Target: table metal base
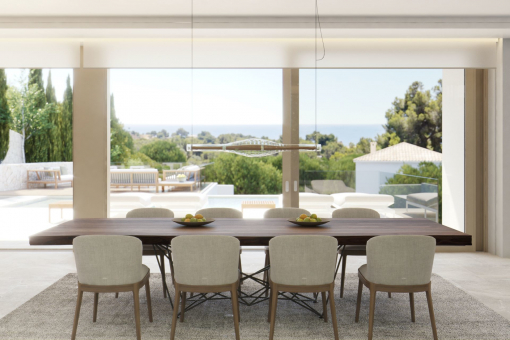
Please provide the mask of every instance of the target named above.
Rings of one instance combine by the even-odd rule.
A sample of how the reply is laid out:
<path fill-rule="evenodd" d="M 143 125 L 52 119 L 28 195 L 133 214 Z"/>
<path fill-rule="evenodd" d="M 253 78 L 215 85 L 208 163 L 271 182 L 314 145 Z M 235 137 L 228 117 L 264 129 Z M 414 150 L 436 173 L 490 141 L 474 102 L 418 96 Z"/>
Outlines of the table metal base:
<path fill-rule="evenodd" d="M 260 303 L 269 300 L 269 283 L 257 277 L 256 276 L 269 270 L 271 266 L 267 266 L 251 274 L 241 272 L 240 283 L 238 290 L 238 294 L 239 303 L 248 306 L 252 306 Z M 323 314 L 312 307 L 311 303 L 317 303 L 317 298 L 318 294 L 314 293 L 313 298 L 299 293 L 278 292 L 278 300 L 291 301 L 315 314 L 322 319 Z M 231 297 L 222 293 L 201 293 L 186 298 L 188 305 L 185 307 L 185 311 L 189 311 L 207 301 L 222 300 L 230 300 Z M 171 257 L 171 248 L 167 245 L 155 244 L 153 246 L 155 253 L 159 252 L 163 252 L 165 257 L 169 260 L 172 277 L 172 286 L 173 284 L 173 261 Z M 261 288 L 251 293 L 244 292 L 241 288 L 242 282 L 247 280 L 252 280 L 261 286 Z M 168 297 L 171 306 L 174 307 L 168 286 L 166 280 L 163 280 L 163 285 Z M 160 261 L 159 255 L 155 255 L 161 272 L 163 275 L 163 265 Z M 336 267 L 334 278 L 336 277 L 342 257 L 341 255 Z M 326 303 L 329 301 L 329 292 Z"/>

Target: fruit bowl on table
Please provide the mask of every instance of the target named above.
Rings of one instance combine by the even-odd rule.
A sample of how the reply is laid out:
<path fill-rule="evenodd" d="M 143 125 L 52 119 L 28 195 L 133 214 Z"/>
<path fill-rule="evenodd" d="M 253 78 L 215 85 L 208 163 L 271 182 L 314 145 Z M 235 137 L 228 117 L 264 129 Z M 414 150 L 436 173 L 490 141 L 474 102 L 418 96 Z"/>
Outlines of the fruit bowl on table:
<path fill-rule="evenodd" d="M 211 223 L 214 222 L 214 219 L 207 219 L 206 221 L 202 221 L 198 222 L 198 221 L 193 222 L 191 221 L 187 222 L 182 219 L 176 218 L 178 219 L 173 219 L 173 222 L 185 226 L 195 226 L 193 227 L 203 226 Z"/>
<path fill-rule="evenodd" d="M 307 222 L 303 221 L 298 221 L 295 219 L 289 219 L 288 221 L 294 224 L 301 226 L 310 226 L 308 227 L 315 226 L 319 226 L 327 223 L 331 220 L 329 219 L 322 219 L 319 221 L 312 222 L 308 221 Z"/>

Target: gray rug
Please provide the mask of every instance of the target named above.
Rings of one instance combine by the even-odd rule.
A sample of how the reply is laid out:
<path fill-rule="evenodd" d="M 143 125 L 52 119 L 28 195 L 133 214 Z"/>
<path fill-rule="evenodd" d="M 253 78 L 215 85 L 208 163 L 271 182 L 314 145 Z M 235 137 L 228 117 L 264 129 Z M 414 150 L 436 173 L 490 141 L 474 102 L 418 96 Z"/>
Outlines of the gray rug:
<path fill-rule="evenodd" d="M 0 320 L 0 339 L 70 339 L 76 299 L 77 279 L 75 274 L 69 274 L 8 315 Z M 439 339 L 510 339 L 510 322 L 439 276 L 434 276 L 432 281 L 435 312 Z M 92 323 L 93 294 L 85 292 L 76 339 L 136 339 L 132 295 L 128 293 L 121 293 L 118 300 L 112 294 L 100 294 L 97 323 Z M 415 300 L 416 312 L 416 323 L 411 323 L 408 294 L 393 294 L 393 299 L 388 299 L 386 294 L 378 293 L 375 316 L 374 339 L 432 339 L 432 335 L 425 294 L 416 294 Z M 186 321 L 177 325 L 176 339 L 204 339 L 208 340 L 223 339 L 234 339 L 234 331 L 230 300 L 205 303 L 186 313 Z M 278 305 L 275 338 L 279 340 L 302 339 L 334 339 L 331 322 L 325 323 L 313 314 L 288 301 L 279 301 Z M 335 298 L 340 339 L 366 339 L 368 326 L 368 289 L 364 290 L 359 324 L 354 323 L 357 286 L 357 274 L 348 274 L 346 278 L 346 290 L 344 299 Z M 142 339 L 169 339 L 172 310 L 167 300 L 163 299 L 160 274 L 151 274 L 151 287 L 154 322 L 149 324 L 144 290 L 141 291 L 141 307 Z M 241 306 L 241 339 L 268 339 L 269 325 L 266 321 L 268 304 L 264 302 L 253 307 Z M 258 287 L 253 283 L 247 283 L 242 288 L 248 290 Z M 314 307 L 321 309 L 320 301 Z"/>

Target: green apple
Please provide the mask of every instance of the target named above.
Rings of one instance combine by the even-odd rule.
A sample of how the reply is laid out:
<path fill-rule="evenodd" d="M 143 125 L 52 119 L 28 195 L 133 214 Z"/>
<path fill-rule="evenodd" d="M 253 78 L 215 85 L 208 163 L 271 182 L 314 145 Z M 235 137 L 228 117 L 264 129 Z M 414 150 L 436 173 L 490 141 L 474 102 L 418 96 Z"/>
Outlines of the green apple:
<path fill-rule="evenodd" d="M 190 219 L 190 222 L 197 222 L 197 219 L 193 217 L 193 218 Z"/>
<path fill-rule="evenodd" d="M 181 221 L 181 222 L 185 222 L 186 218 L 182 218 Z"/>
<path fill-rule="evenodd" d="M 310 218 L 310 222 L 317 222 L 317 220 L 313 218 Z"/>
<path fill-rule="evenodd" d="M 310 222 L 310 218 L 308 217 L 304 219 L 303 222 Z"/>
<path fill-rule="evenodd" d="M 299 218 L 298 217 L 296 221 L 299 222 L 303 222 L 303 219 Z"/>
<path fill-rule="evenodd" d="M 205 217 L 201 219 L 203 220 L 201 221 L 206 222 L 206 218 Z"/>
<path fill-rule="evenodd" d="M 194 215 L 190 214 L 186 214 L 185 218 L 189 219 L 194 218 Z"/>
<path fill-rule="evenodd" d="M 310 218 L 313 219 L 317 219 L 317 215 L 315 214 L 311 214 Z"/>
<path fill-rule="evenodd" d="M 322 222 L 322 219 L 320 218 L 315 219 L 318 221 L 316 222 Z"/>

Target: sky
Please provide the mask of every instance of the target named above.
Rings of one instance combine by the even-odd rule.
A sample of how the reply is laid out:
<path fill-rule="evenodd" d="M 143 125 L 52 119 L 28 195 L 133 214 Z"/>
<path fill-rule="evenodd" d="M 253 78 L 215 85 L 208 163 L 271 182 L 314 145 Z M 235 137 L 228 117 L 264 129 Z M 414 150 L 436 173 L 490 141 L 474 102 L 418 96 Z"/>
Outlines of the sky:
<path fill-rule="evenodd" d="M 172 69 L 111 69 L 110 74 L 110 90 L 114 95 L 117 116 L 124 125 L 154 124 L 239 125 L 282 124 L 282 69 Z M 315 95 L 315 69 L 300 70 L 300 124 L 315 124 L 315 103 L 317 103 L 317 124 L 339 124 L 356 125 L 385 123 L 385 113 L 390 107 L 395 97 L 402 97 L 413 81 L 421 81 L 424 85 L 424 89 L 431 89 L 442 76 L 442 69 L 337 69 L 317 70 L 317 99 Z M 56 89 L 57 100 L 62 100 L 68 74 L 72 77 L 72 69 L 52 69 L 52 82 Z M 21 74 L 28 74 L 28 70 L 8 69 L 6 72 L 9 85 L 15 86 Z M 45 69 L 42 74 L 46 85 L 49 70 Z M 193 111 L 192 106 L 191 93 L 193 93 Z"/>

